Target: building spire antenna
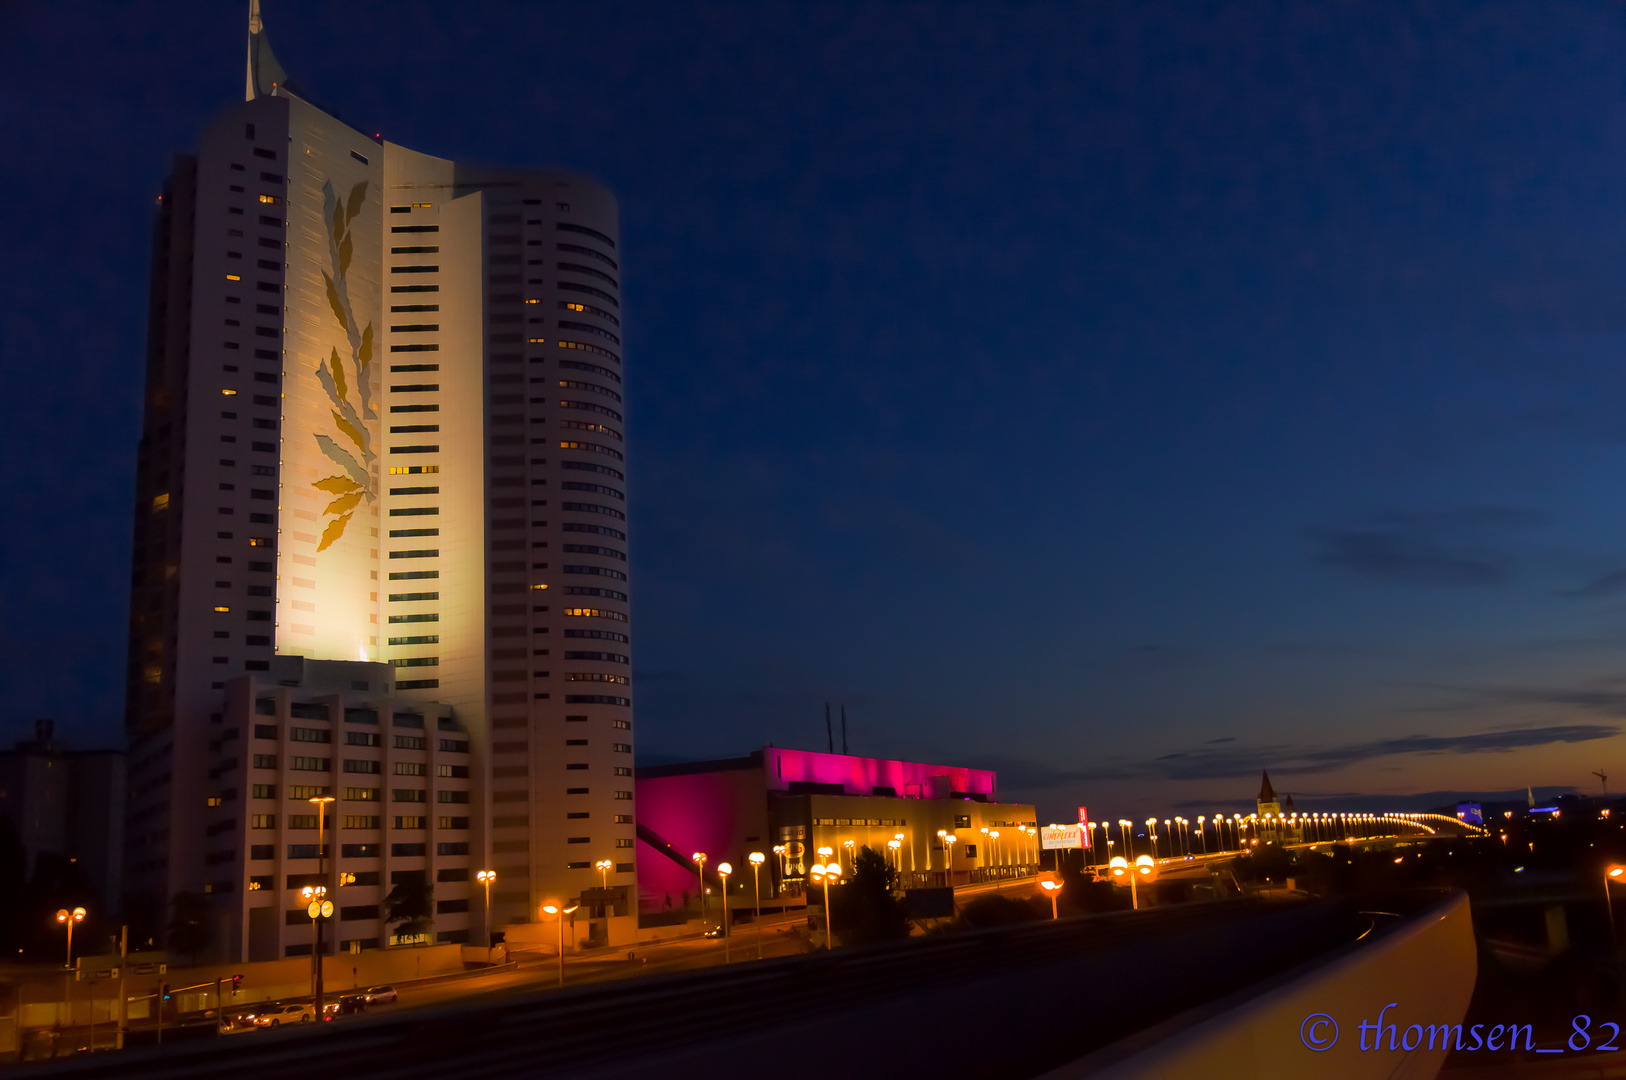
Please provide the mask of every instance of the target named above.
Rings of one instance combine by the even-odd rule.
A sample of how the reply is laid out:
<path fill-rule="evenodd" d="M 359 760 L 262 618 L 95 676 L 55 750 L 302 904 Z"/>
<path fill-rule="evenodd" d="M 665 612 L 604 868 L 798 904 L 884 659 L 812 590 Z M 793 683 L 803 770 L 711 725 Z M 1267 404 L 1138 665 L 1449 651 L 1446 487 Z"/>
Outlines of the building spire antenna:
<path fill-rule="evenodd" d="M 249 0 L 248 39 L 246 74 L 245 100 L 251 101 L 259 97 L 270 95 L 276 88 L 286 84 L 286 74 L 272 52 L 268 37 L 265 33 L 259 0 Z"/>
<path fill-rule="evenodd" d="M 842 743 L 844 756 L 849 753 L 847 735 L 847 722 L 845 710 L 845 704 L 843 703 L 840 710 L 843 738 Z"/>
<path fill-rule="evenodd" d="M 833 737 L 833 730 L 831 724 L 831 715 L 829 702 L 825 706 L 825 714 L 827 733 L 827 741 L 828 751 L 833 754 L 834 750 Z"/>

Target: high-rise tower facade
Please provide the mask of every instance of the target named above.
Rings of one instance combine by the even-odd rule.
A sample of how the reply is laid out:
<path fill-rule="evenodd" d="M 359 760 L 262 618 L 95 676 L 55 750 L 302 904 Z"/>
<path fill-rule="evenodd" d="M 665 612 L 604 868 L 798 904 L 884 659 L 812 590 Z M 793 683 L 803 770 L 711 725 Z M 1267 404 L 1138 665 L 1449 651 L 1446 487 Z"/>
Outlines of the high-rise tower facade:
<path fill-rule="evenodd" d="M 219 893 L 274 879 L 282 908 L 287 881 L 318 871 L 311 847 L 255 844 L 225 845 L 242 821 L 293 812 L 289 792 L 331 789 L 338 872 L 377 870 L 346 866 L 341 851 L 389 850 L 394 821 L 424 821 L 426 849 L 465 842 L 473 863 L 495 871 L 493 924 L 533 920 L 541 902 L 583 896 L 611 931 L 618 911 L 635 915 L 626 455 L 618 210 L 611 192 L 571 173 L 471 168 L 363 135 L 304 99 L 273 60 L 256 15 L 251 22 L 247 99 L 208 127 L 194 156 L 179 156 L 156 211 L 144 429 L 138 473 L 127 720 L 131 743 L 128 891 L 152 913 L 180 892 Z M 277 657 L 383 662 L 392 678 L 348 691 L 447 706 L 469 741 L 473 803 L 459 815 L 362 813 L 345 800 L 343 734 L 335 727 L 326 771 L 288 777 L 287 756 L 219 753 L 228 681 L 243 674 L 273 684 Z M 378 822 L 380 837 L 345 836 L 344 821 Z"/>

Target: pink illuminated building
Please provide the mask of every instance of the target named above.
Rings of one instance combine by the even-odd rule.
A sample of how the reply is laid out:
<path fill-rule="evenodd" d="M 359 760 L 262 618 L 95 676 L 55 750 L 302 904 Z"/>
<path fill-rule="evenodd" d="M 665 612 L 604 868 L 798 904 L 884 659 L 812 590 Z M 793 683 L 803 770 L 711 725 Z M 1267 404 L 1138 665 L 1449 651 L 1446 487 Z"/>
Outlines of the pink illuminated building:
<path fill-rule="evenodd" d="M 638 823 L 637 867 L 641 910 L 648 913 L 698 906 L 700 879 L 692 854 L 706 853 L 705 884 L 714 898 L 720 883 L 713 870 L 724 861 L 736 868 L 729 887 L 730 907 L 752 905 L 749 853 L 765 853 L 761 884 L 763 899 L 772 907 L 783 894 L 798 892 L 810 865 L 833 858 L 845 867 L 861 848 L 869 846 L 892 858 L 906 886 L 944 885 L 1028 872 L 1037 861 L 1033 806 L 999 803 L 996 774 L 990 770 L 767 747 L 745 757 L 641 768 L 635 777 Z M 939 832 L 956 837 L 946 845 Z"/>

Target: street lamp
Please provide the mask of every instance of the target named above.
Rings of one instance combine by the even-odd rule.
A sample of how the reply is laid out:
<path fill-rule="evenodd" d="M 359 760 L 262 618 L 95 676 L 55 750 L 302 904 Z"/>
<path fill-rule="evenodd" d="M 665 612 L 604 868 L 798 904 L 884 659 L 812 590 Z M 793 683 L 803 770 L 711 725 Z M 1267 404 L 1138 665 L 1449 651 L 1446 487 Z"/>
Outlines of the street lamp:
<path fill-rule="evenodd" d="M 898 848 L 898 852 L 897 856 L 898 862 L 898 869 L 900 876 L 902 872 L 901 859 L 901 848 L 906 838 L 906 834 L 900 832 L 894 834 L 893 839 L 897 842 Z M 911 870 L 913 870 L 913 860 L 912 858 Z"/>
<path fill-rule="evenodd" d="M 708 928 L 706 893 L 703 876 L 703 868 L 708 856 L 703 852 L 696 852 L 692 854 L 692 859 L 696 864 L 702 910 L 702 921 L 703 929 Z"/>
<path fill-rule="evenodd" d="M 1059 881 L 1048 878 L 1042 878 L 1039 883 L 1051 899 L 1053 911 L 1053 921 L 1057 921 L 1059 917 L 1057 905 L 1060 892 L 1064 885 Z"/>
<path fill-rule="evenodd" d="M 70 911 L 66 909 L 60 909 L 56 914 L 57 921 L 65 925 L 67 930 L 67 940 L 65 968 L 72 968 L 72 943 L 73 928 L 76 923 L 83 921 L 87 914 L 85 907 L 76 907 Z"/>
<path fill-rule="evenodd" d="M 748 856 L 748 861 L 752 864 L 753 875 L 756 934 L 758 950 L 758 960 L 762 959 L 762 928 L 760 916 L 760 895 L 759 872 L 761 866 L 765 861 L 765 855 L 760 852 L 751 852 Z"/>
<path fill-rule="evenodd" d="M 492 883 L 496 878 L 495 872 L 491 870 L 479 870 L 476 875 L 477 880 L 485 887 L 485 929 L 488 942 L 488 964 L 490 964 L 492 947 L 490 924 L 490 888 Z"/>
<path fill-rule="evenodd" d="M 1117 823 L 1120 829 L 1120 840 L 1124 846 L 1126 856 L 1132 856 L 1132 842 L 1128 831 L 1132 826 L 1133 823 L 1127 819 L 1119 819 Z"/>
<path fill-rule="evenodd" d="M 326 886 L 304 886 L 299 894 L 307 903 L 307 913 L 313 924 L 312 996 L 317 1020 L 321 1020 L 323 1004 L 322 967 L 322 920 L 333 915 L 334 904 L 326 898 Z"/>
<path fill-rule="evenodd" d="M 993 851 L 997 860 L 1001 854 L 998 843 L 1001 833 L 996 829 L 989 831 L 989 836 L 990 840 L 993 845 Z"/>
<path fill-rule="evenodd" d="M 548 914 L 557 916 L 559 925 L 558 984 L 561 989 L 564 983 L 565 966 L 564 962 L 565 930 L 565 916 L 578 910 L 579 904 L 566 907 L 556 903 L 543 905 L 542 910 Z"/>
<path fill-rule="evenodd" d="M 718 864 L 716 868 L 721 880 L 722 933 L 725 953 L 725 965 L 729 963 L 729 917 L 727 893 L 727 878 L 733 871 L 731 864 L 725 861 Z"/>
<path fill-rule="evenodd" d="M 888 840 L 886 845 L 891 851 L 897 866 L 899 875 L 901 876 L 901 842 L 896 839 Z"/>
<path fill-rule="evenodd" d="M 613 862 L 607 859 L 595 862 L 594 868 L 600 871 L 602 888 L 607 892 L 608 887 L 607 882 L 607 877 L 608 873 L 613 867 Z"/>
<path fill-rule="evenodd" d="M 315 941 L 313 947 L 314 984 L 313 993 L 316 1021 L 323 1020 L 323 971 L 324 947 L 322 930 L 323 923 L 313 919 L 315 930 Z M 335 801 L 334 796 L 322 795 L 307 799 L 318 808 L 318 877 L 326 883 L 328 874 L 325 843 L 325 810 L 327 805 Z M 324 918 L 332 914 L 332 902 L 320 899 L 320 906 L 325 907 L 321 913 Z M 325 886 L 322 891 L 325 897 Z"/>
<path fill-rule="evenodd" d="M 1155 831 L 1155 826 L 1158 820 L 1154 817 L 1146 819 L 1146 823 L 1149 833 L 1149 841 L 1152 853 L 1155 859 L 1158 851 L 1157 844 L 1157 835 Z"/>
<path fill-rule="evenodd" d="M 952 864 L 952 849 L 954 844 L 958 842 L 958 836 L 952 833 L 946 833 L 942 839 L 945 846 L 945 868 L 946 884 L 952 894 L 954 883 Z"/>
<path fill-rule="evenodd" d="M 1618 946 L 1609 887 L 1612 881 L 1618 881 L 1626 871 L 1626 867 L 1616 865 L 1608 868 L 1604 876 L 1606 909 L 1608 913 L 1612 947 L 1611 960 L 1613 961 L 1618 953 Z M 71 926 L 70 928 L 70 942 L 71 940 Z M 59 919 L 62 917 L 59 911 Z"/>
<path fill-rule="evenodd" d="M 829 898 L 829 887 L 832 879 L 839 881 L 842 871 L 839 862 L 828 864 L 814 864 L 809 873 L 816 885 L 822 883 L 824 892 L 827 939 L 827 950 L 833 950 L 833 922 Z"/>
<path fill-rule="evenodd" d="M 845 863 L 848 867 L 855 868 L 855 852 L 856 842 L 850 839 L 843 842 L 841 846 L 845 849 Z"/>

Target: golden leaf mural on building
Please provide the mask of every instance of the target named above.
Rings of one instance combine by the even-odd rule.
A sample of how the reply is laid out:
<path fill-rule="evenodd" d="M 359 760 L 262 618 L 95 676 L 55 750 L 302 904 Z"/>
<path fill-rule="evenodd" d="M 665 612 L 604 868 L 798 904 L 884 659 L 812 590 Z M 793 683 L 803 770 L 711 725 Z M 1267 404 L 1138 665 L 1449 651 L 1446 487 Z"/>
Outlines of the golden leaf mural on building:
<path fill-rule="evenodd" d="M 324 515 L 335 515 L 324 528 L 317 548 L 320 552 L 342 537 L 357 507 L 365 500 L 370 505 L 378 496 L 372 470 L 378 457 L 371 443 L 369 422 L 378 419 L 371 400 L 371 369 L 374 325 L 359 326 L 348 295 L 347 276 L 355 243 L 350 227 L 365 205 L 368 183 L 364 180 L 353 187 L 348 198 L 341 204 L 330 180 L 323 184 L 324 218 L 328 231 L 330 271 L 323 272 L 329 306 L 342 328 L 349 353 L 349 371 L 336 345 L 327 359 L 317 364 L 315 374 L 331 401 L 335 437 L 319 433 L 314 436 L 322 452 L 343 471 L 314 482 L 313 486 L 336 497 L 324 509 Z"/>

